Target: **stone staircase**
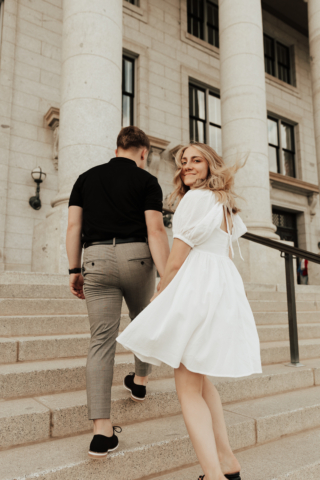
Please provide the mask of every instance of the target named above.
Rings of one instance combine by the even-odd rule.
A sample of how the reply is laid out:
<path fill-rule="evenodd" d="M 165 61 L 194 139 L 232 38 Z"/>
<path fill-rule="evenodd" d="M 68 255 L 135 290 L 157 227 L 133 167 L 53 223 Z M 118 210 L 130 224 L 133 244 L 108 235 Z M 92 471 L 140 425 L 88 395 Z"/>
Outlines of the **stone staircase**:
<path fill-rule="evenodd" d="M 123 377 L 134 368 L 133 356 L 117 346 L 112 402 L 113 423 L 123 426 L 119 449 L 101 461 L 92 460 L 86 455 L 91 437 L 91 423 L 87 419 L 85 385 L 85 367 L 89 336 L 89 329 L 85 303 L 72 297 L 68 290 L 68 277 L 59 275 L 7 273 L 0 276 L 0 399 L 0 480 L 36 479 L 41 480 L 152 480 L 196 480 L 201 472 L 185 428 L 175 390 L 172 369 L 165 365 L 154 369 L 148 388 L 148 397 L 142 405 L 132 402 L 122 385 Z M 319 479 L 320 473 L 320 287 L 297 286 L 297 302 L 302 368 L 291 368 L 284 365 L 289 362 L 289 349 L 285 286 L 247 284 L 246 291 L 255 316 L 261 342 L 263 374 L 238 379 L 212 378 L 222 397 L 231 443 L 242 465 L 242 480 L 302 480 Z M 129 320 L 124 305 L 120 329 L 125 328 Z"/>

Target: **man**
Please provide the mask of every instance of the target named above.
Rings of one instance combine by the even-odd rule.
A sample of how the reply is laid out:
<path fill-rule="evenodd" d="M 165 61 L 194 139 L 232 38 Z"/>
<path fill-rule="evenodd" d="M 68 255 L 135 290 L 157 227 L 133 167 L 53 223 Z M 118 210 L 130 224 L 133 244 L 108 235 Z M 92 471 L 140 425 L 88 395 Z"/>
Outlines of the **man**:
<path fill-rule="evenodd" d="M 67 237 L 67 252 L 69 261 L 70 285 L 71 292 L 79 298 L 86 299 L 90 323 L 91 337 L 87 363 L 87 391 L 89 419 L 94 420 L 94 436 L 90 446 L 89 455 L 94 458 L 105 457 L 108 452 L 117 448 L 118 440 L 110 420 L 111 391 L 116 344 L 121 314 L 122 301 L 124 296 L 129 310 L 131 321 L 146 307 L 155 290 L 155 263 L 161 280 L 169 254 L 169 247 L 162 216 L 162 191 L 156 178 L 144 170 L 150 146 L 149 140 L 144 132 L 133 126 L 122 129 L 117 140 L 116 158 L 111 159 L 109 163 L 97 166 L 80 175 L 73 188 L 70 198 Z M 135 358 L 135 374 L 126 375 L 123 385 L 131 391 L 132 400 L 143 401 L 146 395 L 146 387 L 151 366 Z M 84 247 L 83 267 L 81 272 L 81 260 L 82 242 Z"/>

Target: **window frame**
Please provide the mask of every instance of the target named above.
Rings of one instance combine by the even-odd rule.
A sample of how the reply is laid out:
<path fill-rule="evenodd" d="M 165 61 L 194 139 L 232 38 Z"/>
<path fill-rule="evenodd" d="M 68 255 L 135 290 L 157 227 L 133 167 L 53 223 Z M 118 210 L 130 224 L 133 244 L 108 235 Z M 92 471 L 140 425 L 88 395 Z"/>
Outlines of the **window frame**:
<path fill-rule="evenodd" d="M 213 0 L 203 0 L 203 23 L 202 25 L 203 37 L 194 35 L 189 29 L 190 21 L 190 17 L 195 18 L 200 22 L 199 17 L 195 17 L 190 11 L 189 6 L 192 0 L 187 0 L 187 32 L 197 38 L 203 41 L 216 48 L 219 48 L 219 15 L 218 16 L 218 28 L 210 24 L 213 29 L 218 32 L 218 36 L 217 37 L 218 41 L 218 45 L 214 45 L 208 41 L 209 35 L 208 31 L 209 29 L 208 13 L 207 8 L 208 4 L 210 4 L 219 11 L 219 5 Z M 197 0 L 200 1 L 202 0 Z"/>
<path fill-rule="evenodd" d="M 124 0 L 126 1 L 130 4 L 135 6 L 140 7 L 140 3 L 139 0 Z"/>
<path fill-rule="evenodd" d="M 286 84 L 286 85 L 295 86 L 294 81 L 295 76 L 294 73 L 294 60 L 292 54 L 292 47 L 291 47 L 271 36 L 266 33 L 263 33 L 263 38 L 267 37 L 269 39 L 273 41 L 273 47 L 274 55 L 273 59 L 274 63 L 273 66 L 274 74 L 268 73 L 265 68 L 265 73 L 266 73 Z M 279 62 L 278 49 L 278 45 L 287 49 L 288 51 L 289 66 L 288 71 L 289 83 L 279 77 Z M 271 59 L 266 54 L 264 48 L 264 59 Z"/>
<path fill-rule="evenodd" d="M 131 98 L 130 104 L 131 102 L 131 112 L 130 125 L 135 125 L 136 113 L 136 63 L 137 57 L 124 51 L 122 54 L 122 82 L 121 113 L 121 126 L 123 126 L 123 96 L 127 96 Z M 132 73 L 133 71 L 132 88 L 133 93 L 127 92 L 124 89 L 125 80 L 124 75 L 125 75 L 124 62 L 125 60 L 129 61 L 133 64 Z"/>
<path fill-rule="evenodd" d="M 278 146 L 274 145 L 270 143 L 268 137 L 268 146 L 272 146 L 273 148 L 277 148 L 277 172 L 274 172 L 292 178 L 297 178 L 297 159 L 296 136 L 296 123 L 272 113 L 273 112 L 267 112 L 267 119 L 277 122 L 277 126 Z M 293 150 L 289 150 L 283 147 L 281 128 L 282 123 L 292 128 L 292 140 Z M 284 151 L 293 154 L 293 176 L 287 175 L 283 170 L 284 160 L 283 153 Z"/>
<path fill-rule="evenodd" d="M 210 126 L 213 126 L 221 130 L 221 125 L 216 124 L 210 121 L 209 112 L 209 99 L 210 95 L 220 99 L 221 102 L 220 92 L 218 89 L 205 84 L 198 81 L 192 78 L 189 78 L 188 86 L 189 96 L 189 113 L 188 117 L 189 121 L 189 141 L 192 142 L 191 136 L 190 119 L 198 120 L 202 121 L 205 125 L 204 133 L 205 139 L 204 143 L 209 145 L 208 141 L 210 140 Z M 190 87 L 197 88 L 205 93 L 205 120 L 199 119 L 191 115 L 190 106 Z"/>

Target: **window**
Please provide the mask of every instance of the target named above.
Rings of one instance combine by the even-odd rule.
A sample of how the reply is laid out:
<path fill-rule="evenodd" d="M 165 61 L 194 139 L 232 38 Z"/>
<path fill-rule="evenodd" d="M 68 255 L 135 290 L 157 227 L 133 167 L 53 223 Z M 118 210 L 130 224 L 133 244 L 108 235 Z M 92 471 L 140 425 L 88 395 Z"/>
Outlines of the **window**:
<path fill-rule="evenodd" d="M 196 37 L 205 41 L 214 46 L 219 47 L 219 28 L 218 5 L 209 0 L 187 0 L 188 14 L 188 32 Z"/>
<path fill-rule="evenodd" d="M 295 177 L 295 151 L 294 130 L 294 126 L 279 119 L 268 116 L 268 131 L 269 153 L 269 166 L 271 172 L 279 173 L 293 177 Z"/>
<path fill-rule="evenodd" d="M 264 34 L 264 47 L 265 67 L 265 71 L 269 74 L 289 84 L 292 84 L 291 64 L 290 57 L 290 48 L 278 42 L 269 36 Z"/>
<path fill-rule="evenodd" d="M 135 61 L 131 58 L 123 55 L 122 72 L 122 126 L 125 127 L 133 125 L 134 121 L 134 69 Z"/>
<path fill-rule="evenodd" d="M 288 213 L 290 212 L 280 210 L 276 208 L 273 208 L 272 213 L 272 219 L 273 223 L 277 228 L 276 232 L 280 237 L 281 240 L 289 241 L 294 242 L 294 246 L 298 247 L 298 240 L 297 219 L 297 215 L 293 213 Z"/>
<path fill-rule="evenodd" d="M 133 5 L 139 6 L 139 0 L 126 0 L 127 2 Z"/>
<path fill-rule="evenodd" d="M 209 144 L 220 155 L 222 154 L 221 141 L 221 108 L 219 95 L 208 88 L 201 87 L 190 83 L 189 86 L 189 110 L 190 132 L 190 141 L 194 141 Z"/>

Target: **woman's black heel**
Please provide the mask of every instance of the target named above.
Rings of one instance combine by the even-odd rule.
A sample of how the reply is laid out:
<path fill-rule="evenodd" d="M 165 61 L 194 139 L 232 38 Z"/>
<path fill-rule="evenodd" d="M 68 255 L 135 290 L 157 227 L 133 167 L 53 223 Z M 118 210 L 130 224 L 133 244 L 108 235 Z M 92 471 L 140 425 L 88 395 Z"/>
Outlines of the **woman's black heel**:
<path fill-rule="evenodd" d="M 230 474 L 224 474 L 226 478 L 226 479 L 231 480 L 241 480 L 240 473 L 241 472 L 236 472 L 238 473 Z"/>

